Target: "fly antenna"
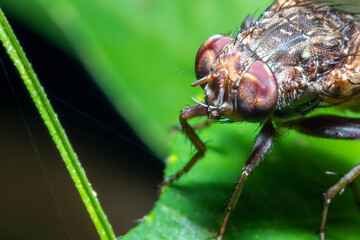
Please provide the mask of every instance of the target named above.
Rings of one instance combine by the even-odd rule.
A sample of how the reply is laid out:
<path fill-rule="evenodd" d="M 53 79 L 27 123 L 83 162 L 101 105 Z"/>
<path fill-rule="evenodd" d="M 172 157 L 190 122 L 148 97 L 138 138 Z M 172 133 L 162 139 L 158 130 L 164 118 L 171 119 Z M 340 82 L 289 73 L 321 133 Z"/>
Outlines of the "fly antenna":
<path fill-rule="evenodd" d="M 195 87 L 208 82 L 214 79 L 216 77 L 212 74 L 199 79 L 190 85 L 193 87 Z"/>

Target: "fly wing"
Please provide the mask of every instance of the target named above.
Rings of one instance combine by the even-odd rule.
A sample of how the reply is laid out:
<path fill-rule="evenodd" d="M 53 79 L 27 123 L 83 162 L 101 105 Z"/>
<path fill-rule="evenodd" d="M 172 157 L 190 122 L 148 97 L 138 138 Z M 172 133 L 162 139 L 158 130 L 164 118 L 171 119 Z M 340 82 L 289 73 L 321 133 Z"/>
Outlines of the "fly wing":
<path fill-rule="evenodd" d="M 298 5 L 309 5 L 307 4 L 322 6 L 330 6 L 341 11 L 349 13 L 356 16 L 356 18 L 360 20 L 360 4 L 359 0 L 328 0 L 330 1 L 322 0 L 275 0 L 275 2 L 266 10 L 269 11 L 278 11 L 282 9 L 283 8 L 290 7 Z"/>
<path fill-rule="evenodd" d="M 269 11 L 277 11 L 283 8 L 294 6 L 300 4 L 307 4 L 311 2 L 307 0 L 277 0 L 266 10 Z"/>
<path fill-rule="evenodd" d="M 334 8 L 339 10 L 345 12 L 349 13 L 357 17 L 358 20 L 360 20 L 360 4 L 359 0 L 337 0 L 331 2 L 334 6 Z"/>

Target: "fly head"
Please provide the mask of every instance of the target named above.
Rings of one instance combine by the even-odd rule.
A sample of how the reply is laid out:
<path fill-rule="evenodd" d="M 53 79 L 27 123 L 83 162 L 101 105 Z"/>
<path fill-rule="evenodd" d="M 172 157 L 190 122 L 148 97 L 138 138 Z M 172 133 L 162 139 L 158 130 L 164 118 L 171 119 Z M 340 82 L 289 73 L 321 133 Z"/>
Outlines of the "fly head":
<path fill-rule="evenodd" d="M 204 90 L 206 103 L 208 107 L 209 118 L 219 119 L 225 116 L 233 121 L 261 122 L 267 119 L 271 115 L 275 108 L 278 97 L 278 85 L 275 76 L 265 62 L 261 61 L 250 49 L 226 35 L 222 34 L 217 34 L 206 40 L 200 47 L 196 56 L 195 67 L 197 81 L 191 85 L 196 86 L 200 85 Z"/>

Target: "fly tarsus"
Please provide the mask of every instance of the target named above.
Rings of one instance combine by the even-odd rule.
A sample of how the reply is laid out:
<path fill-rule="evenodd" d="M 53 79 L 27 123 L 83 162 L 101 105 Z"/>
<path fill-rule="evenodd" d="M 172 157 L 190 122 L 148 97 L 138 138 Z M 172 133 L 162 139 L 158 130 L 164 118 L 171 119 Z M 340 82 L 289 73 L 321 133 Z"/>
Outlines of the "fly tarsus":
<path fill-rule="evenodd" d="M 348 185 L 352 183 L 360 174 L 360 163 L 359 163 L 347 173 L 338 180 L 339 181 L 332 186 L 328 189 L 328 190 L 324 192 L 324 201 L 322 214 L 320 226 L 319 228 L 320 240 L 325 240 L 325 234 L 326 222 L 330 203 L 332 198 L 333 198 L 338 194 L 343 191 L 344 188 Z"/>

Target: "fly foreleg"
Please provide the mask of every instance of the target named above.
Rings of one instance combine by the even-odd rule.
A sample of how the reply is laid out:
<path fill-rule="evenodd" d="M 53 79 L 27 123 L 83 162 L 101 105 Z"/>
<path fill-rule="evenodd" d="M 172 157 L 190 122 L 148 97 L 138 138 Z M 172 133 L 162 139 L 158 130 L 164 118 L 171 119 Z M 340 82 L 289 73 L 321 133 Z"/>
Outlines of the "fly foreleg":
<path fill-rule="evenodd" d="M 251 153 L 249 157 L 245 163 L 242 169 L 242 174 L 236 185 L 232 195 L 226 207 L 225 211 L 220 227 L 219 231 L 217 235 L 217 240 L 221 240 L 223 237 L 230 218 L 232 212 L 236 206 L 247 178 L 270 151 L 273 143 L 276 132 L 273 125 L 269 119 L 264 125 L 262 129 L 257 137 Z"/>
<path fill-rule="evenodd" d="M 212 119 L 209 119 L 205 120 L 206 121 L 200 123 L 193 126 L 191 127 L 195 130 L 200 130 L 207 127 L 212 123 L 211 120 Z M 181 125 L 177 126 L 175 126 L 171 129 L 171 133 L 174 133 L 178 131 L 182 131 L 183 129 Z"/>
<path fill-rule="evenodd" d="M 187 121 L 192 118 L 203 116 L 207 116 L 207 110 L 206 106 L 199 104 L 195 104 L 183 110 L 182 111 L 179 118 L 182 129 L 190 140 L 197 150 L 197 152 L 185 166 L 184 168 L 179 171 L 175 174 L 165 179 L 161 184 L 161 187 L 181 177 L 185 173 L 189 171 L 195 164 L 196 162 L 204 156 L 206 149 L 205 145 L 198 136 L 195 131 L 194 128 L 189 125 Z"/>
<path fill-rule="evenodd" d="M 360 119 L 356 119 L 340 117 L 337 116 L 323 115 L 313 117 L 301 119 L 294 121 L 290 128 L 294 129 L 302 133 L 313 136 L 325 138 L 338 139 L 360 140 Z M 320 239 L 323 240 L 325 239 L 325 233 L 326 221 L 328 213 L 329 206 L 331 199 L 341 192 L 344 188 L 355 180 L 360 174 L 360 163 L 359 163 L 347 173 L 341 177 L 339 181 L 332 186 L 326 191 L 324 193 L 324 204 L 323 208 L 321 221 L 319 229 Z M 355 198 L 359 198 L 356 195 Z M 356 194 L 356 191 L 353 192 Z"/>

